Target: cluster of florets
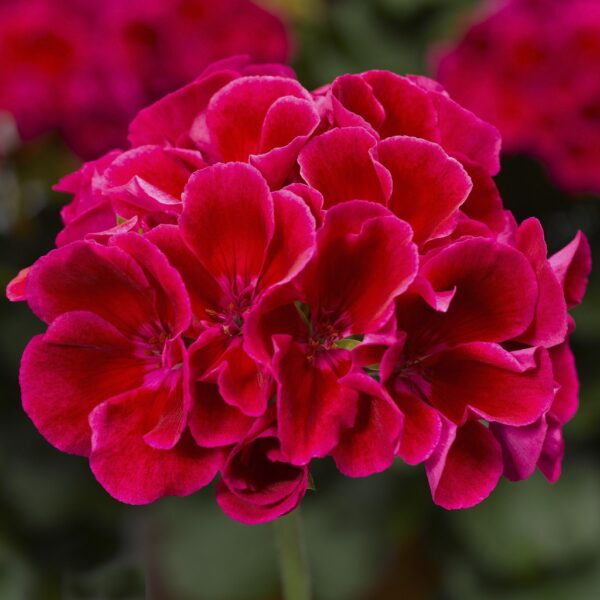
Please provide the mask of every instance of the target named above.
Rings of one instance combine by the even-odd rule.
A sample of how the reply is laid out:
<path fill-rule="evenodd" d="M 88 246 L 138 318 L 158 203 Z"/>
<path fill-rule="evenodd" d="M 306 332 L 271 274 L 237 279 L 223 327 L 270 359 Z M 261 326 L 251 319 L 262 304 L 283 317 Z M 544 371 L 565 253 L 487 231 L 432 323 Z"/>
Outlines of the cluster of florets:
<path fill-rule="evenodd" d="M 505 151 L 530 153 L 546 164 L 555 180 L 568 191 L 600 193 L 600 69 L 600 3 L 595 0 L 510 0 L 491 3 L 481 20 L 472 24 L 458 44 L 443 54 L 437 67 L 437 77 L 457 101 L 498 127 L 501 131 Z"/>
<path fill-rule="evenodd" d="M 289 53 L 289 38 L 280 19 L 248 0 L 6 0 L 0 0 L 0 108 L 13 114 L 22 137 L 27 141 L 49 131 L 57 131 L 78 154 L 91 159 L 114 147 L 124 147 L 126 126 L 141 108 L 194 79 L 210 62 L 238 53 L 246 53 L 258 62 L 286 61 Z"/>
<path fill-rule="evenodd" d="M 538 466 L 551 482 L 558 478 L 563 451 L 562 426 L 576 413 L 578 384 L 568 338 L 573 326 L 566 310 L 582 300 L 590 264 L 589 248 L 582 235 L 549 259 L 542 230 L 535 218 L 518 225 L 503 207 L 492 177 L 498 169 L 499 136 L 496 130 L 454 102 L 434 81 L 379 71 L 344 76 L 310 94 L 284 66 L 254 66 L 235 59 L 212 66 L 202 77 L 141 112 L 129 127 L 130 150 L 110 153 L 63 180 L 58 187 L 75 195 L 63 213 L 65 225 L 54 250 L 24 271 L 8 286 L 11 300 L 24 299 L 49 328 L 25 350 L 20 374 L 24 408 L 42 434 L 60 450 L 88 457 L 96 478 L 116 499 L 135 504 L 196 491 L 220 473 L 216 501 L 229 516 L 248 523 L 270 520 L 294 509 L 307 490 L 311 460 L 331 456 L 343 475 L 361 477 L 385 470 L 399 457 L 410 465 L 424 464 L 434 501 L 445 508 L 469 507 L 485 499 L 503 475 L 512 480 L 528 478 Z"/>

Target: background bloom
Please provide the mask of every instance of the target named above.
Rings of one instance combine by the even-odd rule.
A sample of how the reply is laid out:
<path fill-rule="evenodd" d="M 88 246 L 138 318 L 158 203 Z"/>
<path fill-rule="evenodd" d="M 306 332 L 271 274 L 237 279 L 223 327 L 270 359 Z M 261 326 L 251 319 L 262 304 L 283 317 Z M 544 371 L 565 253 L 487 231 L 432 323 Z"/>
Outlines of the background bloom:
<path fill-rule="evenodd" d="M 555 0 L 512 0 L 490 4 L 485 13 L 466 30 L 462 39 L 453 47 L 446 50 L 439 59 L 436 75 L 456 100 L 498 127 L 502 131 L 504 149 L 508 152 L 525 152 L 538 158 L 547 166 L 554 179 L 568 191 L 600 193 L 600 181 L 597 166 L 600 156 L 600 79 L 596 66 L 600 58 L 600 6 L 593 0 L 577 0 L 570 2 Z"/>
<path fill-rule="evenodd" d="M 29 140 L 49 131 L 57 131 L 80 156 L 92 158 L 125 142 L 124 135 L 128 122 L 144 106 L 193 79 L 212 61 L 234 54 L 246 53 L 258 62 L 281 62 L 289 56 L 290 44 L 286 30 L 279 19 L 249 0 L 228 0 L 216 3 L 209 0 L 161 0 L 122 2 L 118 0 L 108 0 L 104 2 L 35 0 L 6 0 L 0 4 L 0 108 L 11 112 L 15 116 L 22 139 Z"/>

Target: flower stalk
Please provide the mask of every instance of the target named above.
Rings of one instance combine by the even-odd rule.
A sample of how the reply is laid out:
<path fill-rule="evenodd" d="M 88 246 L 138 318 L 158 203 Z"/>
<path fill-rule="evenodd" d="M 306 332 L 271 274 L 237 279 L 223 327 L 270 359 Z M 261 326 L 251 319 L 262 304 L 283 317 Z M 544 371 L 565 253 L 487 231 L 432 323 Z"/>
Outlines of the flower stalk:
<path fill-rule="evenodd" d="M 284 600 L 310 600 L 312 596 L 309 570 L 304 541 L 301 515 L 298 508 L 274 522 L 277 540 L 279 561 Z"/>

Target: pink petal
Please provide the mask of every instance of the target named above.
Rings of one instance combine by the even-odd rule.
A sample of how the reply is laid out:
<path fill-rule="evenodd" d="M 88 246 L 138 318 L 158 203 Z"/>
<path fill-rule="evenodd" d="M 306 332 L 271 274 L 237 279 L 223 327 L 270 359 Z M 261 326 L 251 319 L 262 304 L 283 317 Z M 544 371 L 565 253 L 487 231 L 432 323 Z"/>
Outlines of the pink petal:
<path fill-rule="evenodd" d="M 88 416 L 97 405 L 112 397 L 142 384 L 148 365 L 135 356 L 133 344 L 110 324 L 95 314 L 87 312 L 73 312 L 57 317 L 45 334 L 34 337 L 25 350 L 21 364 L 20 379 L 23 407 L 38 429 L 47 440 L 62 451 L 82 455 L 89 455 L 91 431 L 88 424 Z"/>
<path fill-rule="evenodd" d="M 305 113 L 301 109 L 302 119 L 301 124 L 286 120 L 282 121 L 277 115 L 271 115 L 268 120 L 273 122 L 267 123 L 267 116 L 273 104 L 280 98 L 289 96 L 310 101 L 309 93 L 295 80 L 283 77 L 262 76 L 240 78 L 232 82 L 219 91 L 211 100 L 207 113 L 207 126 L 210 136 L 210 143 L 215 148 L 219 158 L 223 161 L 246 161 L 251 154 L 258 154 L 274 147 L 265 145 L 270 140 L 280 146 L 285 146 L 297 136 L 306 134 L 313 126 L 309 124 L 311 119 L 306 120 Z M 300 124 L 305 126 L 298 130 Z M 263 125 L 266 129 L 263 135 Z"/>
<path fill-rule="evenodd" d="M 434 502 L 446 509 L 456 509 L 472 507 L 487 498 L 497 484 L 503 470 L 501 447 L 490 431 L 479 422 L 469 421 L 458 429 L 450 425 L 446 425 L 441 441 L 433 456 L 426 462 L 426 470 Z"/>
<path fill-rule="evenodd" d="M 586 289 L 591 268 L 591 250 L 586 237 L 579 231 L 573 241 L 551 257 L 549 262 L 563 288 L 566 302 L 569 308 L 579 304 L 582 300 Z"/>
<path fill-rule="evenodd" d="M 266 251 L 274 230 L 273 202 L 265 181 L 257 170 L 243 163 L 216 164 L 192 175 L 184 193 L 184 210 L 180 220 L 181 233 L 186 243 L 209 273 L 226 289 L 242 291 L 251 285 L 255 285 L 264 263 Z"/>
<path fill-rule="evenodd" d="M 415 275 L 418 260 L 416 249 L 411 240 L 412 232 L 409 226 L 376 204 L 357 201 L 342 204 L 329 209 L 323 227 L 318 231 L 317 252 L 302 274 L 300 283 L 315 319 L 319 313 L 335 321 L 339 331 L 345 335 L 376 332 L 390 316 L 392 300 L 406 289 Z"/>
<path fill-rule="evenodd" d="M 349 75 L 337 77 L 331 86 L 331 92 L 333 111 L 336 124 L 342 127 L 350 127 L 354 126 L 363 127 L 375 134 L 384 122 L 385 114 L 383 107 L 376 97 L 370 85 L 359 75 Z"/>
<path fill-rule="evenodd" d="M 434 290 L 448 292 L 457 288 L 447 311 L 443 314 L 425 311 L 403 315 L 404 306 L 401 298 L 397 312 L 400 328 L 411 332 L 415 327 L 431 339 L 438 339 L 451 344 L 466 341 L 503 341 L 515 337 L 524 331 L 532 321 L 537 295 L 537 286 L 534 273 L 526 258 L 516 250 L 488 239 L 477 238 L 458 241 L 435 253 L 423 265 L 419 273 L 429 280 Z"/>
<path fill-rule="evenodd" d="M 358 406 L 358 393 L 340 384 L 339 379 L 348 373 L 351 366 L 349 353 L 344 350 L 330 350 L 310 358 L 307 345 L 297 344 L 290 336 L 280 335 L 275 339 L 276 351 L 273 363 L 273 373 L 279 385 L 277 402 L 278 410 L 278 432 L 283 453 L 292 464 L 305 465 L 314 457 L 322 457 L 329 453 L 339 442 L 343 431 L 354 424 Z"/>
<path fill-rule="evenodd" d="M 284 283 L 290 280 L 299 273 L 314 253 L 315 245 L 315 222 L 309 208 L 298 196 L 288 191 L 273 192 L 275 227 L 269 245 L 262 272 L 259 278 L 258 289 L 265 290 L 273 285 Z"/>
<path fill-rule="evenodd" d="M 225 68 L 211 73 L 166 96 L 154 104 L 142 110 L 132 122 L 129 128 L 129 139 L 133 147 L 149 144 L 180 146 L 191 147 L 190 133 L 194 120 L 208 106 L 208 102 L 217 91 L 236 77 L 237 73 L 230 69 Z"/>
<path fill-rule="evenodd" d="M 383 106 L 385 113 L 385 120 L 378 128 L 381 138 L 385 138 L 398 135 L 407 135 L 436 141 L 438 136 L 435 109 L 427 93 L 408 79 L 387 71 L 369 71 L 361 75 L 372 88 L 379 103 Z"/>
<path fill-rule="evenodd" d="M 93 433 L 90 466 L 95 476 L 108 493 L 122 502 L 136 505 L 150 503 L 166 495 L 181 496 L 188 495 L 211 482 L 222 463 L 223 455 L 221 451 L 201 448 L 193 441 L 189 432 L 185 432 L 175 447 L 169 450 L 153 448 L 144 442 L 144 435 L 154 426 L 156 403 L 162 403 L 161 390 L 142 388 L 117 397 L 97 407 L 89 418 Z"/>
<path fill-rule="evenodd" d="M 31 308 L 38 317 L 49 322 L 64 313 L 75 310 L 91 311 L 117 326 L 120 330 L 135 333 L 146 324 L 155 320 L 156 316 L 152 303 L 154 293 L 142 269 L 134 259 L 120 248 L 101 245 L 94 242 L 78 241 L 53 251 L 38 260 L 31 268 L 27 282 L 27 297 Z"/>
<path fill-rule="evenodd" d="M 545 349 L 528 350 L 525 359 L 521 361 L 518 354 L 511 354 L 497 344 L 474 342 L 439 352 L 425 361 L 427 374 L 431 384 L 431 403 L 449 419 L 459 425 L 465 422 L 468 408 L 484 419 L 510 425 L 526 425 L 532 423 L 549 409 L 554 395 L 554 384 L 550 360 Z"/>
<path fill-rule="evenodd" d="M 6 297 L 12 302 L 24 301 L 27 300 L 26 287 L 27 278 L 31 267 L 27 267 L 19 271 L 19 272 L 9 283 L 6 289 Z"/>
<path fill-rule="evenodd" d="M 438 412 L 413 394 L 406 391 L 397 390 L 391 392 L 395 402 L 404 416 L 404 426 L 400 444 L 397 454 L 407 463 L 411 465 L 419 464 L 429 458 L 435 449 L 439 441 L 442 427 L 442 422 Z"/>
<path fill-rule="evenodd" d="M 209 448 L 229 446 L 238 442 L 243 439 L 256 419 L 243 414 L 238 408 L 225 402 L 219 392 L 217 384 L 196 381 L 193 385 L 193 405 L 189 420 L 189 428 L 194 439 L 198 445 Z"/>
<path fill-rule="evenodd" d="M 546 436 L 547 428 L 547 419 L 543 416 L 532 424 L 519 427 L 515 427 L 491 423 L 490 428 L 501 445 L 503 454 L 504 466 L 504 476 L 511 481 L 518 481 L 526 479 L 532 475 L 537 465 Z"/>
<path fill-rule="evenodd" d="M 459 105 L 444 94 L 432 92 L 431 96 L 434 102 L 438 115 L 438 123 L 441 137 L 440 143 L 449 154 L 458 158 L 464 155 L 472 162 L 481 165 L 490 176 L 497 174 L 500 168 L 499 155 L 501 144 L 501 136 L 497 129 L 488 123 L 480 119 L 472 113 Z"/>
<path fill-rule="evenodd" d="M 464 169 L 457 161 L 447 156 L 439 145 L 420 139 L 408 137 L 393 137 L 380 142 L 377 147 L 377 158 L 390 173 L 393 181 L 393 190 L 388 206 L 393 213 L 410 224 L 413 230 L 415 243 L 419 244 L 425 242 L 442 222 L 455 212 L 468 196 L 472 187 L 471 181 Z"/>
<path fill-rule="evenodd" d="M 345 376 L 341 382 L 346 386 L 358 391 L 358 413 L 354 425 L 342 434 L 340 442 L 333 451 L 332 455 L 339 470 L 345 475 L 352 477 L 363 477 L 386 470 L 393 463 L 402 431 L 403 418 L 401 412 L 382 386 L 369 376 L 356 373 Z"/>
<path fill-rule="evenodd" d="M 269 521 L 289 512 L 296 507 L 304 495 L 308 486 L 308 467 L 299 467 L 283 462 L 274 426 L 269 426 L 273 418 L 269 415 L 256 423 L 243 441 L 233 449 L 222 471 L 222 478 L 217 487 L 217 501 L 224 512 L 229 516 L 244 523 L 253 524 Z"/>
<path fill-rule="evenodd" d="M 333 129 L 312 139 L 301 152 L 298 159 L 301 175 L 308 184 L 316 189 L 324 196 L 325 208 L 347 201 L 359 199 L 382 203 L 386 202 L 391 192 L 391 179 L 388 171 L 373 158 L 371 151 L 375 146 L 376 138 L 364 129 L 355 127 L 348 127 L 340 129 Z"/>

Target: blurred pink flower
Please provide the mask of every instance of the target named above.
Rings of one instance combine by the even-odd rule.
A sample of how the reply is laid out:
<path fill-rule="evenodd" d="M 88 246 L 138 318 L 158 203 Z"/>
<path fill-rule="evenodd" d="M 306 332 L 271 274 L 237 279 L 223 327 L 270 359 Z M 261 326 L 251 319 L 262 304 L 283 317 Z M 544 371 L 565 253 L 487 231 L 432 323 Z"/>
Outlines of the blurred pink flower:
<path fill-rule="evenodd" d="M 248 54 L 255 62 L 284 62 L 290 54 L 290 41 L 283 22 L 250 0 L 143 0 L 90 2 L 86 0 L 1 0 L 0 5 L 0 108 L 14 113 L 23 140 L 29 140 L 49 131 L 57 131 L 77 153 L 86 158 L 94 158 L 112 148 L 124 146 L 127 123 L 142 107 L 194 79 L 211 61 L 237 54 Z"/>
<path fill-rule="evenodd" d="M 457 101 L 497 126 L 502 132 L 504 149 L 508 152 L 526 152 L 536 157 L 544 163 L 557 183 L 567 191 L 600 193 L 600 70 L 600 4 L 595 0 L 505 0 L 488 4 L 480 19 L 473 22 L 456 45 L 445 49 L 437 59 L 437 77 Z"/>

